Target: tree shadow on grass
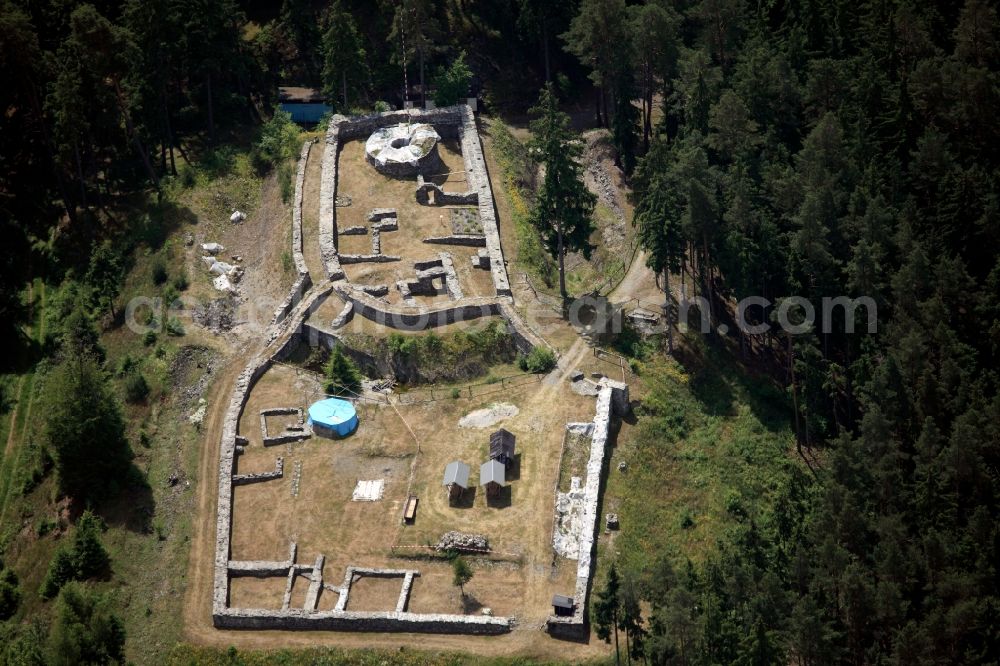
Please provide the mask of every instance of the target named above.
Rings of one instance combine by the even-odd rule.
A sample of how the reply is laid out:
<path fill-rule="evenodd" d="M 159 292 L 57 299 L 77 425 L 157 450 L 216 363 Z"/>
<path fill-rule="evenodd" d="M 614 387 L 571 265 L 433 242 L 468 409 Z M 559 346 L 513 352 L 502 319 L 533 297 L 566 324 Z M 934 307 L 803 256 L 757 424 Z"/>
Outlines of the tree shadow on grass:
<path fill-rule="evenodd" d="M 117 493 L 112 487 L 110 496 L 97 504 L 94 510 L 111 526 L 116 526 L 141 534 L 150 534 L 153 530 L 153 518 L 156 506 L 151 487 L 143 472 L 133 463 L 126 477 L 120 484 Z"/>
<path fill-rule="evenodd" d="M 476 597 L 466 592 L 462 597 L 462 609 L 464 614 L 474 614 L 479 612 L 484 606 Z"/>
<path fill-rule="evenodd" d="M 675 357 L 691 378 L 689 389 L 707 414 L 715 416 L 735 416 L 737 402 L 747 405 L 757 420 L 770 432 L 777 432 L 788 428 L 791 417 L 791 408 L 786 394 L 771 376 L 752 372 L 740 360 L 731 340 L 720 340 L 714 336 L 698 336 L 697 340 L 688 337 L 688 344 L 677 350 Z"/>

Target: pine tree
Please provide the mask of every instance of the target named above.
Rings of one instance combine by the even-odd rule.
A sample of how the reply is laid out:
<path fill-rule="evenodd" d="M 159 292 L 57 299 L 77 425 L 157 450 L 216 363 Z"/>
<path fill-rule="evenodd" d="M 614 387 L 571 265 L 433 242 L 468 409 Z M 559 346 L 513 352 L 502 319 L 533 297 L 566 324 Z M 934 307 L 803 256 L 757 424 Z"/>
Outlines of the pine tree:
<path fill-rule="evenodd" d="M 120 663 L 124 661 L 125 630 L 122 621 L 112 612 L 110 600 L 78 583 L 70 583 L 62 591 L 56 605 L 55 617 L 48 640 L 47 663 L 59 666 L 63 665 Z"/>
<path fill-rule="evenodd" d="M 387 38 L 390 46 L 391 59 L 399 64 L 409 66 L 416 58 L 419 69 L 419 81 L 421 89 L 421 107 L 426 106 L 427 96 L 427 88 L 425 78 L 427 60 L 437 51 L 437 41 L 441 35 L 441 29 L 435 13 L 435 5 L 429 0 L 403 0 L 396 6 L 393 17 L 391 30 Z M 409 90 L 404 92 L 408 99 Z"/>
<path fill-rule="evenodd" d="M 472 77 L 472 73 L 465 61 L 465 53 L 463 50 L 449 67 L 441 71 L 435 81 L 434 103 L 438 107 L 450 106 L 463 101 L 467 98 L 469 91 L 469 85 Z"/>
<path fill-rule="evenodd" d="M 669 286 L 670 275 L 681 272 L 686 247 L 681 228 L 682 203 L 674 180 L 670 178 L 668 166 L 670 152 L 665 140 L 658 136 L 653 142 L 649 154 L 641 161 L 637 178 L 637 190 L 641 182 L 643 188 L 639 191 L 634 221 L 638 231 L 639 240 L 646 253 L 646 264 L 661 280 L 665 298 L 664 311 L 667 319 L 668 353 L 672 354 L 674 349 L 673 318 L 674 309 Z"/>
<path fill-rule="evenodd" d="M 593 606 L 593 617 L 596 633 L 599 638 L 609 643 L 614 635 L 616 663 L 620 663 L 620 655 L 618 641 L 619 622 L 621 601 L 620 596 L 620 583 L 616 568 L 613 563 L 609 570 L 604 588 L 598 594 Z"/>
<path fill-rule="evenodd" d="M 44 428 L 45 442 L 54 459 L 60 492 L 79 500 L 95 499 L 111 494 L 125 482 L 132 455 L 125 433 L 123 415 L 106 376 L 92 355 L 83 354 L 65 359 L 46 377 L 47 407 Z"/>
<path fill-rule="evenodd" d="M 338 0 L 331 9 L 327 21 L 327 28 L 322 41 L 324 57 L 322 74 L 324 94 L 331 100 L 339 96 L 342 102 L 341 113 L 349 113 L 351 100 L 357 100 L 367 85 L 370 75 L 366 61 L 367 54 L 353 16 L 344 9 L 342 1 Z"/>
<path fill-rule="evenodd" d="M 530 146 L 533 157 L 545 167 L 545 176 L 530 218 L 533 225 L 542 236 L 549 251 L 558 260 L 560 280 L 560 293 L 564 299 L 568 297 L 565 279 L 565 254 L 579 250 L 588 260 L 593 248 L 589 240 L 593 227 L 592 213 L 596 204 L 596 196 L 587 190 L 582 177 L 582 167 L 578 161 L 583 151 L 570 130 L 568 116 L 558 110 L 557 101 L 551 82 L 541 92 L 538 103 L 530 112 L 540 117 L 531 124 L 533 136 Z"/>
<path fill-rule="evenodd" d="M 326 377 L 325 390 L 328 395 L 347 396 L 355 395 L 360 391 L 362 378 L 361 374 L 354 362 L 346 356 L 339 345 L 332 350 L 326 369 Z"/>
<path fill-rule="evenodd" d="M 590 78 L 597 90 L 597 123 L 607 127 L 611 121 L 606 99 L 608 94 L 613 94 L 615 83 L 621 75 L 630 75 L 628 69 L 631 64 L 631 36 L 629 31 L 628 16 L 625 0 L 582 0 L 578 14 L 572 20 L 569 30 L 561 36 L 567 50 L 575 55 L 584 66 L 591 69 Z M 602 106 L 604 111 L 602 121 Z"/>

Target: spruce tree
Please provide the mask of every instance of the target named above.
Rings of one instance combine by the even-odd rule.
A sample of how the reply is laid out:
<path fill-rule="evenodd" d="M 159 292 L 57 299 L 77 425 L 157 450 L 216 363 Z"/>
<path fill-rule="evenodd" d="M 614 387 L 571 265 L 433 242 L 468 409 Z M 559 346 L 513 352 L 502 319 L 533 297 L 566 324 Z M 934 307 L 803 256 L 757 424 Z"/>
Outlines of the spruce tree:
<path fill-rule="evenodd" d="M 584 185 L 580 160 L 582 148 L 570 130 L 569 116 L 559 111 L 553 85 L 549 83 L 542 89 L 537 106 L 530 111 L 539 117 L 530 124 L 533 135 L 530 148 L 536 160 L 545 167 L 545 176 L 530 218 L 532 224 L 541 234 L 550 253 L 559 261 L 560 293 L 564 299 L 568 297 L 565 279 L 565 254 L 579 250 L 588 260 L 593 249 L 589 239 L 594 228 L 592 217 L 597 198 Z"/>
<path fill-rule="evenodd" d="M 110 600 L 78 583 L 70 583 L 62 591 L 56 605 L 55 618 L 48 638 L 47 663 L 59 666 L 64 665 L 122 663 L 124 659 L 125 628 L 119 617 L 112 612 Z"/>
<path fill-rule="evenodd" d="M 325 390 L 328 395 L 345 396 L 357 395 L 361 388 L 362 376 L 354 362 L 345 355 L 338 345 L 332 352 L 326 368 L 326 377 Z"/>
<path fill-rule="evenodd" d="M 620 582 L 616 568 L 613 563 L 609 569 L 605 586 L 598 594 L 593 606 L 593 618 L 597 636 L 606 642 L 610 642 L 613 633 L 614 639 L 616 663 L 620 663 L 620 657 L 618 641 L 618 637 L 620 610 Z"/>
<path fill-rule="evenodd" d="M 367 56 L 363 41 L 353 16 L 343 8 L 343 3 L 338 0 L 331 9 L 327 21 L 327 30 L 323 37 L 322 44 L 324 59 L 322 72 L 324 93 L 328 99 L 333 100 L 339 97 L 341 104 L 337 107 L 341 113 L 349 113 L 351 102 L 358 99 L 368 83 L 370 74 L 366 61 Z"/>
<path fill-rule="evenodd" d="M 132 455 L 126 436 L 123 414 L 106 375 L 92 355 L 85 353 L 63 359 L 46 378 L 47 407 L 43 432 L 46 444 L 54 459 L 60 492 L 79 500 L 98 499 L 111 493 L 125 482 Z"/>

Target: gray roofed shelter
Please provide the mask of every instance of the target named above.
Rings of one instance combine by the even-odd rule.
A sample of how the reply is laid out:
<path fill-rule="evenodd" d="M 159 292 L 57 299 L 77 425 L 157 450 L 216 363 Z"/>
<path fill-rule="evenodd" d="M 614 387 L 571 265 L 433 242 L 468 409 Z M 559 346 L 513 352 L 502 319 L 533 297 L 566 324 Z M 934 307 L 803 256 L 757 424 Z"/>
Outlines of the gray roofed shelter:
<path fill-rule="evenodd" d="M 498 460 L 506 466 L 510 465 L 514 458 L 515 446 L 515 436 L 505 429 L 501 428 L 491 434 L 489 452 L 490 458 Z"/>
<path fill-rule="evenodd" d="M 563 595 L 555 594 L 552 599 L 552 603 L 554 611 L 557 616 L 568 616 L 573 614 L 575 604 L 573 598 Z"/>
<path fill-rule="evenodd" d="M 443 485 L 448 488 L 450 497 L 455 497 L 461 494 L 468 486 L 470 471 L 470 467 L 466 463 L 459 461 L 453 461 L 447 465 L 444 474 Z"/>
<path fill-rule="evenodd" d="M 491 459 L 481 465 L 480 472 L 480 485 L 486 487 L 487 495 L 490 496 L 498 494 L 505 481 L 505 468 L 503 464 L 497 460 Z"/>

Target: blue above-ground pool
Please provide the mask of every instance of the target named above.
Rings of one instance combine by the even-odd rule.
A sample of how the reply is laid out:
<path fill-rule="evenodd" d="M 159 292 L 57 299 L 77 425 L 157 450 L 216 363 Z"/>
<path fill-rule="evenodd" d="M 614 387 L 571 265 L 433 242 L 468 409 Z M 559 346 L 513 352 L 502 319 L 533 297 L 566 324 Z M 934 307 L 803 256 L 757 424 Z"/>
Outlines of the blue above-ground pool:
<path fill-rule="evenodd" d="M 308 421 L 314 432 L 319 435 L 329 437 L 345 437 L 351 434 L 356 428 L 358 424 L 358 417 L 354 406 L 348 401 L 336 398 L 328 398 L 312 404 L 308 410 L 309 417 Z"/>

